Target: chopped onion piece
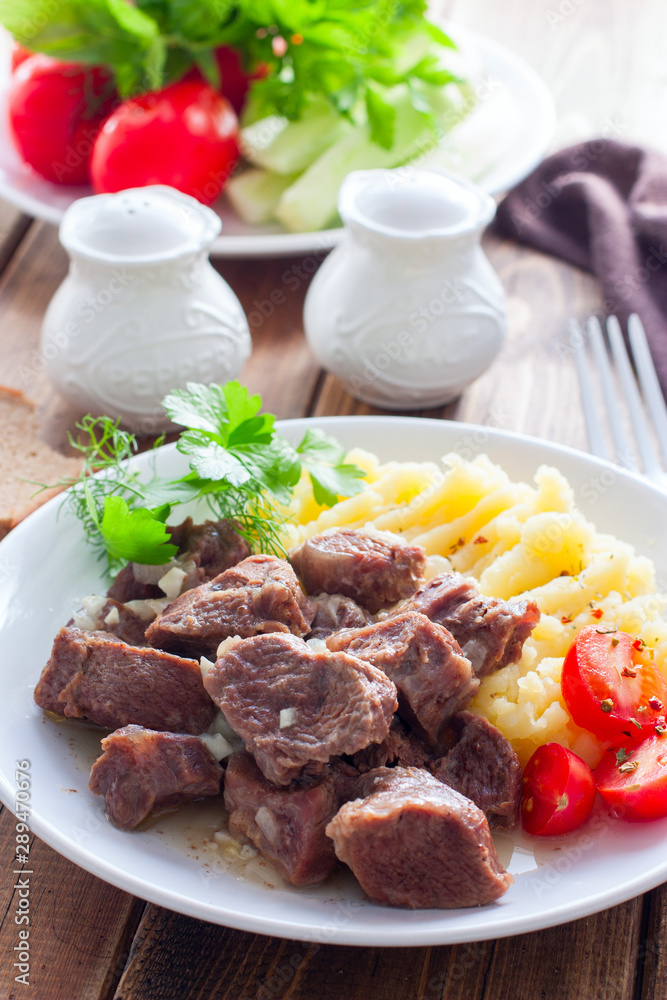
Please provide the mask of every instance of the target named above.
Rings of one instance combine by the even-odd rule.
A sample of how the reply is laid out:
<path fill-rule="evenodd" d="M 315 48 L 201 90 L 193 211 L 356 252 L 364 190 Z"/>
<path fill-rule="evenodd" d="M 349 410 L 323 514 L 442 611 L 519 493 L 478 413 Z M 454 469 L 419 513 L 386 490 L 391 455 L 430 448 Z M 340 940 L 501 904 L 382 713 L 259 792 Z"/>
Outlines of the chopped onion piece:
<path fill-rule="evenodd" d="M 99 613 L 107 600 L 107 596 L 97 595 L 88 595 L 81 600 L 82 608 L 73 614 L 73 622 L 75 627 L 86 631 L 97 630 L 99 627 Z"/>
<path fill-rule="evenodd" d="M 255 818 L 255 822 L 268 841 L 272 843 L 277 840 L 279 833 L 279 829 L 275 817 L 267 807 L 263 806 L 256 811 Z"/>
<path fill-rule="evenodd" d="M 234 749 L 226 739 L 219 733 L 212 735 L 204 733 L 199 736 L 199 738 L 217 760 L 221 760 L 233 753 Z"/>
<path fill-rule="evenodd" d="M 104 619 L 104 624 L 109 625 L 115 625 L 119 624 L 120 618 L 118 607 L 114 605 L 110 610 Z"/>
<path fill-rule="evenodd" d="M 206 677 L 209 671 L 215 664 L 205 656 L 201 656 L 199 660 L 202 677 Z"/>
<path fill-rule="evenodd" d="M 176 566 L 172 566 L 158 581 L 158 585 L 170 601 L 174 600 L 179 596 L 183 582 L 187 578 L 187 573 L 182 569 Z"/>
<path fill-rule="evenodd" d="M 226 740 L 236 748 L 243 746 L 244 743 L 240 736 L 235 732 L 222 712 L 218 709 L 211 724 L 206 733 L 214 735 L 219 732 L 224 736 Z"/>
<path fill-rule="evenodd" d="M 171 559 L 168 563 L 159 565 L 132 563 L 134 577 L 138 581 L 145 584 L 155 584 L 159 585 L 160 580 L 170 568 L 176 565 L 175 560 Z"/>
<path fill-rule="evenodd" d="M 280 727 L 281 729 L 289 727 L 294 724 L 296 717 L 296 707 L 289 707 L 280 710 Z"/>
<path fill-rule="evenodd" d="M 221 642 L 217 648 L 216 655 L 218 659 L 230 648 L 240 641 L 242 637 L 236 636 L 228 637 Z"/>

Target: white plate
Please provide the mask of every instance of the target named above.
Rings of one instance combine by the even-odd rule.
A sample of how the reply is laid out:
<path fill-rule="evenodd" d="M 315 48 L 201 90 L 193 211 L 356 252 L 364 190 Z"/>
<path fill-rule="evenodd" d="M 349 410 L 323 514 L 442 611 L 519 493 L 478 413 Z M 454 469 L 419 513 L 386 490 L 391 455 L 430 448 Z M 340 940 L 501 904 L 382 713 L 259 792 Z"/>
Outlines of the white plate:
<path fill-rule="evenodd" d="M 457 28 L 456 37 L 461 43 L 477 52 L 484 79 L 505 88 L 517 110 L 519 122 L 514 140 L 500 160 L 482 174 L 476 181 L 491 194 L 498 194 L 515 185 L 533 169 L 545 154 L 555 128 L 555 112 L 552 97 L 538 74 L 521 59 L 505 47 L 486 37 Z M 215 242 L 211 250 L 213 256 L 234 258 L 249 257 L 277 257 L 326 252 L 338 242 L 343 231 L 339 228 L 311 233 L 287 233 L 279 225 L 260 227 L 243 223 L 223 197 L 215 207 L 223 220 L 223 233 Z M 57 224 L 72 200 L 91 194 L 89 186 L 73 187 L 59 186 L 42 179 L 20 160 L 9 133 L 6 115 L 0 112 L 0 196 L 32 216 Z M 5 97 L 0 88 L 0 108 L 4 109 Z"/>
<path fill-rule="evenodd" d="M 601 910 L 654 887 L 667 878 L 667 820 L 635 825 L 609 819 L 601 809 L 578 835 L 542 843 L 516 837 L 513 845 L 509 837 L 498 838 L 499 852 L 516 882 L 494 905 L 473 909 L 408 911 L 382 907 L 366 900 L 351 876 L 339 876 L 318 887 L 300 890 L 241 881 L 201 850 L 205 829 L 215 829 L 215 804 L 189 806 L 185 814 L 143 832 L 121 833 L 104 820 L 101 800 L 87 790 L 88 770 L 96 754 L 99 732 L 46 719 L 32 700 L 32 691 L 59 627 L 67 620 L 79 597 L 100 588 L 99 566 L 84 543 L 79 523 L 62 513 L 58 520 L 61 499 L 55 498 L 17 527 L 0 545 L 0 799 L 13 809 L 15 761 L 30 760 L 32 784 L 32 830 L 52 847 L 95 875 L 133 894 L 185 914 L 250 931 L 299 939 L 355 945 L 414 946 L 489 939 L 551 926 Z M 457 423 L 394 417 L 336 417 L 314 421 L 289 421 L 279 425 L 284 434 L 297 441 L 306 426 L 324 426 L 348 448 L 359 444 L 386 459 L 432 460 L 453 449 L 468 457 L 484 450 L 514 478 L 529 479 L 542 462 L 556 465 L 570 479 L 579 505 L 601 530 L 615 533 L 655 560 L 659 579 L 667 580 L 666 496 L 645 481 L 577 452 L 530 438 Z M 183 467 L 183 458 L 169 445 L 159 456 L 159 472 L 176 475 Z M 199 809 L 203 817 L 199 830 L 194 817 Z"/>

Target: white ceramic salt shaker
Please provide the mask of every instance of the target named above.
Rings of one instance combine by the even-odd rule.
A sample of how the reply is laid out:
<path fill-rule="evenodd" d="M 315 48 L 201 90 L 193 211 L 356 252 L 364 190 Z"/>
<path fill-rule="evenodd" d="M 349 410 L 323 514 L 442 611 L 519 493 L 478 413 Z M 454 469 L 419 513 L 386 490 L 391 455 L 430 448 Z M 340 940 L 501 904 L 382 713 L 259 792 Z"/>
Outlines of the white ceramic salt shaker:
<path fill-rule="evenodd" d="M 505 296 L 500 282 L 480 246 L 481 233 L 496 213 L 493 199 L 468 181 L 440 172 L 403 168 L 352 172 L 346 179 L 339 195 L 339 212 L 347 230 L 338 246 L 323 263 L 309 289 L 304 308 L 306 338 L 321 364 L 340 378 L 351 394 L 370 404 L 395 410 L 439 406 L 453 399 L 491 364 L 501 347 L 506 327 Z"/>
<path fill-rule="evenodd" d="M 60 392 L 82 411 L 122 418 L 123 426 L 140 434 L 155 434 L 172 427 L 160 403 L 169 391 L 190 382 L 223 382 L 236 376 L 250 353 L 251 343 L 246 317 L 236 296 L 210 263 L 207 250 L 221 229 L 220 217 L 194 199 L 168 186 L 151 186 L 77 200 L 66 212 L 60 227 L 60 240 L 70 256 L 70 271 L 48 306 L 42 329 L 41 346 L 47 373 Z"/>

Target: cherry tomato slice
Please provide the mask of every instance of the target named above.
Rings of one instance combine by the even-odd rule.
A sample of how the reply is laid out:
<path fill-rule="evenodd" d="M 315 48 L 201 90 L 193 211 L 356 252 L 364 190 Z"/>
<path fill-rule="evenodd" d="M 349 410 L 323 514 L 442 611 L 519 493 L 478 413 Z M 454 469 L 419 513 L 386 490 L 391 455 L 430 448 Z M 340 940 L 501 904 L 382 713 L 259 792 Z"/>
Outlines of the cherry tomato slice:
<path fill-rule="evenodd" d="M 588 817 L 592 809 L 596 793 L 595 782 L 592 771 L 584 761 L 571 751 L 553 742 L 537 748 L 524 769 L 523 781 L 524 789 L 521 809 L 523 826 L 526 832 L 534 835 L 551 836 L 567 833 L 577 829 Z"/>
<path fill-rule="evenodd" d="M 619 817 L 632 821 L 651 820 L 667 816 L 667 732 L 660 735 L 655 733 L 637 746 L 616 753 L 609 751 L 596 769 L 595 774 L 598 789 L 605 800 L 612 807 Z"/>
<path fill-rule="evenodd" d="M 616 744 L 641 741 L 652 731 L 657 720 L 664 714 L 667 707 L 667 683 L 659 669 L 651 663 L 641 663 L 636 639 L 621 631 L 607 632 L 592 624 L 581 630 L 565 657 L 561 679 L 563 696 L 574 722 L 604 741 Z"/>

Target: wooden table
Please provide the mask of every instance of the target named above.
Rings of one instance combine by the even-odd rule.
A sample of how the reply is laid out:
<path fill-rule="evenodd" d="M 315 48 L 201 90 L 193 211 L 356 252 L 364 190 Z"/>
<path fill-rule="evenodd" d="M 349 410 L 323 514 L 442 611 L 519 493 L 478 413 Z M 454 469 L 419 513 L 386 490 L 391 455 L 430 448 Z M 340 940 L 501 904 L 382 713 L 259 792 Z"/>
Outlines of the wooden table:
<path fill-rule="evenodd" d="M 0 851 L 4 872 L 0 889 L 0 999 L 25 996 L 37 1000 L 317 1000 L 440 1000 L 539 1000 L 657 1000 L 667 994 L 667 893 L 664 887 L 602 913 L 557 928 L 513 938 L 451 947 L 390 949 L 325 946 L 257 936 L 204 923 L 140 901 L 94 878 L 34 839 L 30 987 L 14 983 L 12 962 L 16 933 L 12 884 L 14 818 L 5 808 L 0 815 Z M 539 69 L 553 90 L 560 111 L 556 146 L 600 133 L 667 146 L 667 103 L 664 86 L 667 27 L 664 0 L 574 0 L 445 0 L 439 6 L 455 20 L 495 36 Z M 510 333 L 499 361 L 454 405 L 427 414 L 517 430 L 585 449 L 586 440 L 571 357 L 566 344 L 566 319 L 598 308 L 598 286 L 589 276 L 538 254 L 488 237 L 485 245 L 509 295 Z M 51 389 L 39 370 L 38 333 L 45 306 L 66 272 L 66 260 L 53 229 L 0 204 L 0 382 L 23 390 L 41 403 L 43 437 L 61 450 L 77 415 Z M 319 370 L 302 336 L 302 305 L 308 279 L 289 291 L 303 260 L 221 262 L 219 268 L 249 312 L 276 288 L 285 292 L 284 302 L 253 332 L 254 352 L 241 377 L 279 417 L 372 412 L 346 395 L 337 381 Z"/>

